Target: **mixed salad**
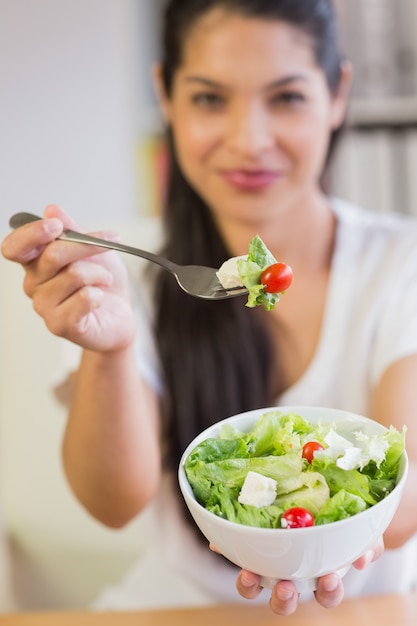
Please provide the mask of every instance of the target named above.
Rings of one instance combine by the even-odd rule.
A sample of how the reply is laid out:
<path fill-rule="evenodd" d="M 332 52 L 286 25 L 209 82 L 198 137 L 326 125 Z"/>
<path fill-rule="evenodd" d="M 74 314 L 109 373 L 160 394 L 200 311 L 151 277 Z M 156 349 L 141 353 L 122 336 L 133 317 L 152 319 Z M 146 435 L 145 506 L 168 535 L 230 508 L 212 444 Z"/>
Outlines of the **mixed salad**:
<path fill-rule="evenodd" d="M 224 288 L 231 288 L 245 285 L 248 291 L 248 299 L 246 305 L 252 307 L 263 305 L 266 310 L 272 310 L 279 300 L 280 294 L 285 292 L 293 282 L 293 273 L 291 267 L 284 263 L 277 262 L 260 237 L 256 235 L 250 242 L 248 248 L 248 255 L 228 259 L 221 267 L 217 273 L 219 280 Z"/>
<path fill-rule="evenodd" d="M 249 432 L 240 432 L 229 423 L 224 424 L 218 437 L 206 439 L 194 448 L 185 461 L 185 472 L 197 501 L 214 514 L 234 522 L 252 526 L 270 528 L 289 528 L 330 523 L 355 515 L 385 498 L 395 488 L 400 459 L 405 447 L 405 428 L 402 433 L 393 427 L 380 434 L 370 435 L 360 430 L 352 430 L 335 423 L 312 423 L 303 417 L 294 413 L 285 414 L 276 410 L 264 413 Z"/>

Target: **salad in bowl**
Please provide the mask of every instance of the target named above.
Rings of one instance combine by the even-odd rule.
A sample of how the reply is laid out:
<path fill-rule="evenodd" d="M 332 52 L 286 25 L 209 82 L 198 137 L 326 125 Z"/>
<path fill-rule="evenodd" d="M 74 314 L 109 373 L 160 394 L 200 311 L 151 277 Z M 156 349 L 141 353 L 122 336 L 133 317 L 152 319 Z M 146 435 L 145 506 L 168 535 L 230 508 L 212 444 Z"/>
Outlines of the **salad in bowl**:
<path fill-rule="evenodd" d="M 383 426 L 367 418 L 345 411 L 316 407 L 279 407 L 246 412 L 219 422 L 201 433 L 185 450 L 179 468 L 179 484 L 187 505 L 201 531 L 229 561 L 264 576 L 264 586 L 270 586 L 278 579 L 293 579 L 300 590 L 314 590 L 317 577 L 337 570 L 342 576 L 354 561 L 375 543 L 388 526 L 399 503 L 407 472 L 407 458 L 405 450 L 405 432 Z"/>

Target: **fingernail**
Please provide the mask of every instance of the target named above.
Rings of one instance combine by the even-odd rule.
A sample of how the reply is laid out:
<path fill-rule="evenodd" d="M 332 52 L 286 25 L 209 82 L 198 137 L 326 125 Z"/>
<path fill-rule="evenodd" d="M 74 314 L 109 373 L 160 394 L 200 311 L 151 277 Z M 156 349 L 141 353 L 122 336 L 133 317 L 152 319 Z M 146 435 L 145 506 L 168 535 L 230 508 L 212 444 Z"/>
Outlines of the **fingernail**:
<path fill-rule="evenodd" d="M 257 583 L 253 580 L 253 577 L 249 575 L 244 572 L 242 572 L 241 577 L 241 582 L 244 587 L 249 588 L 255 587 Z"/>
<path fill-rule="evenodd" d="M 286 602 L 292 600 L 294 597 L 294 592 L 288 589 L 278 587 L 277 591 L 277 595 L 280 600 Z"/>
<path fill-rule="evenodd" d="M 55 218 L 50 218 L 45 220 L 44 224 L 46 229 L 49 234 L 53 235 L 60 234 L 62 231 L 63 226 L 61 221 L 59 219 Z"/>
<path fill-rule="evenodd" d="M 334 576 L 329 576 L 324 579 L 323 584 L 324 590 L 328 592 L 332 592 L 336 590 L 339 584 L 339 580 L 338 577 Z"/>

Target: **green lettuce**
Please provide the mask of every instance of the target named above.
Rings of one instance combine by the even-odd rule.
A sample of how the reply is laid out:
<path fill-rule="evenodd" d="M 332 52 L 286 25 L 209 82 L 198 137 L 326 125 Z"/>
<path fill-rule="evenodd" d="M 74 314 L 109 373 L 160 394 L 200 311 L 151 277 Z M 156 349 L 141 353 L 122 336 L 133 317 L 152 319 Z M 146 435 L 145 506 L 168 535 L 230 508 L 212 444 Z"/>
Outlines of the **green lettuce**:
<path fill-rule="evenodd" d="M 322 462 L 321 460 L 313 459 L 312 466 L 315 470 L 323 475 L 329 487 L 331 496 L 343 490 L 362 499 L 366 505 L 371 505 L 376 504 L 376 500 L 371 494 L 369 477 L 363 474 L 358 469 L 346 470 L 339 467 L 333 462 L 327 464 Z"/>
<path fill-rule="evenodd" d="M 366 509 L 368 504 L 360 497 L 342 489 L 329 498 L 315 516 L 315 525 L 320 525 L 341 520 L 356 514 Z"/>
<path fill-rule="evenodd" d="M 274 504 L 263 507 L 259 509 L 253 506 L 239 503 L 238 498 L 239 490 L 230 488 L 223 485 L 214 485 L 211 497 L 207 502 L 206 507 L 209 511 L 220 517 L 236 523 L 264 528 L 278 528 L 280 523 L 280 517 L 285 510 Z"/>
<path fill-rule="evenodd" d="M 340 520 L 358 513 L 375 504 L 388 495 L 395 486 L 400 460 L 405 448 L 405 429 L 402 433 L 392 427 L 380 435 L 367 435 L 363 432 L 340 428 L 349 446 L 364 453 L 359 455 L 357 466 L 347 470 L 337 464 L 345 451 L 335 454 L 334 444 L 326 444 L 326 439 L 335 441 L 335 424 L 313 423 L 294 413 L 284 414 L 276 409 L 263 414 L 247 432 L 240 431 L 227 421 L 221 429 L 218 437 L 206 439 L 196 446 L 187 457 L 184 469 L 196 499 L 209 510 L 220 517 L 243 524 L 261 527 L 280 528 L 281 515 L 289 508 L 296 506 L 306 508 L 315 518 L 315 524 L 323 524 Z M 271 505 L 258 507 L 240 503 L 238 497 L 249 470 L 276 481 L 276 496 Z M 302 458 L 302 446 L 310 440 L 319 441 L 326 448 L 315 456 L 311 464 Z M 376 451 L 375 459 L 368 459 L 372 448 Z M 381 448 L 385 452 L 381 458 Z"/>
<path fill-rule="evenodd" d="M 307 509 L 315 517 L 329 499 L 329 488 L 323 476 L 316 472 L 302 472 L 302 483 L 299 488 L 294 489 L 280 495 L 275 499 L 274 504 L 280 506 L 283 511 L 293 507 L 301 507 Z"/>
<path fill-rule="evenodd" d="M 265 292 L 264 286 L 261 282 L 261 275 L 265 269 L 277 261 L 257 234 L 249 243 L 247 258 L 239 259 L 237 263 L 238 271 L 243 284 L 248 289 L 248 299 L 246 305 L 251 308 L 256 306 L 263 305 L 266 310 L 272 310 L 279 300 L 279 294 L 269 293 Z"/>

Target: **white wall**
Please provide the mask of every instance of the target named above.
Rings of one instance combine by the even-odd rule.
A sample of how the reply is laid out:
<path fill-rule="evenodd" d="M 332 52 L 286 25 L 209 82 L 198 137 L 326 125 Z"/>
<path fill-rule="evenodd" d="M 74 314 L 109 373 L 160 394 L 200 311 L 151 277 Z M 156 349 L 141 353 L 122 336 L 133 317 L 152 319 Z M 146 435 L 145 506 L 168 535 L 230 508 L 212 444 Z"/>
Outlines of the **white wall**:
<path fill-rule="evenodd" d="M 70 491 L 62 467 L 60 455 L 62 437 L 66 419 L 66 409 L 55 400 L 52 390 L 78 358 L 70 344 L 53 336 L 46 328 L 42 320 L 33 312 L 30 300 L 23 294 L 21 283 L 23 273 L 20 267 L 4 261 L 0 263 L 1 306 L 2 320 L 0 328 L 0 513 L 11 549 L 11 565 L 10 577 L 15 586 L 19 610 L 75 609 L 88 607 L 104 586 L 118 581 L 129 566 L 141 555 L 146 539 L 146 513 L 135 520 L 125 529 L 116 531 L 105 528 L 87 514 Z M 129 224 L 130 233 L 143 248 L 153 237 L 153 223 Z M 0 561 L 0 613 L 9 607 L 6 602 Z M 0 560 L 2 555 L 1 532 L 0 528 Z"/>
<path fill-rule="evenodd" d="M 140 135 L 147 130 L 153 98 L 148 64 L 157 53 L 153 41 L 155 0 L 0 0 L 0 240 L 7 234 L 9 215 L 21 209 L 40 213 L 48 202 L 60 203 L 82 224 L 123 226 L 135 221 L 140 212 L 147 212 L 137 183 L 136 154 Z M 20 609 L 78 608 L 88 605 L 102 585 L 116 580 L 142 550 L 141 525 L 139 521 L 123 531 L 110 531 L 97 524 L 82 510 L 68 489 L 60 464 L 60 446 L 66 413 L 51 396 L 51 383 L 67 360 L 68 350 L 65 343 L 49 334 L 22 292 L 22 269 L 0 258 L 0 508 L 13 545 L 13 579 L 18 579 Z"/>
<path fill-rule="evenodd" d="M 4 234 L 9 214 L 19 210 L 41 211 L 48 202 L 59 202 L 81 221 L 87 216 L 90 221 L 111 220 L 115 215 L 131 217 L 138 211 L 140 196 L 136 184 L 135 162 L 138 136 L 144 106 L 152 102 L 149 77 L 149 60 L 156 48 L 149 43 L 153 38 L 153 25 L 148 22 L 154 11 L 150 0 L 0 0 L 0 177 L 0 234 Z"/>

